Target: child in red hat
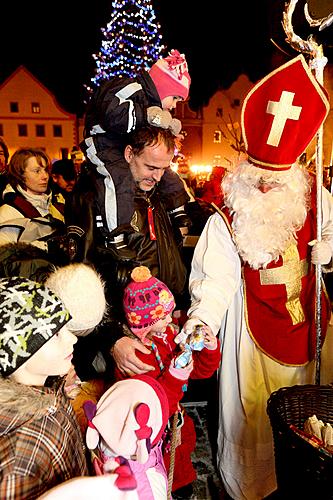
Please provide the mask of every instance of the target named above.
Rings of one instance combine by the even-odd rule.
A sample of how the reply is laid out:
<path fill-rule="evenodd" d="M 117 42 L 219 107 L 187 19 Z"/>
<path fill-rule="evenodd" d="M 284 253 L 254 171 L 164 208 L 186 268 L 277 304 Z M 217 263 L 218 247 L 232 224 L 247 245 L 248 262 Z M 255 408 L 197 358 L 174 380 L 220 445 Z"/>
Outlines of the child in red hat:
<path fill-rule="evenodd" d="M 194 425 L 190 417 L 185 414 L 179 403 L 187 386 L 188 378 L 207 378 L 213 375 L 220 363 L 220 348 L 218 339 L 212 334 L 209 327 L 202 328 L 202 343 L 200 351 L 194 351 L 186 363 L 180 361 L 184 355 L 174 340 L 178 332 L 172 324 L 172 312 L 175 306 L 174 297 L 166 285 L 152 275 L 147 267 L 141 266 L 133 270 L 131 276 L 132 280 L 125 289 L 123 303 L 128 325 L 132 333 L 151 351 L 148 355 L 137 351 L 136 354 L 142 361 L 155 367 L 154 371 L 147 372 L 147 376 L 155 378 L 161 383 L 168 397 L 171 416 L 177 412 L 179 422 L 175 460 L 175 465 L 172 488 L 173 496 L 182 488 L 192 483 L 196 476 L 191 460 L 191 454 L 194 450 L 196 439 Z M 164 460 L 168 470 L 170 459 L 170 446 L 166 445 L 164 451 Z M 125 378 L 123 374 L 116 368 L 116 375 L 118 379 Z"/>

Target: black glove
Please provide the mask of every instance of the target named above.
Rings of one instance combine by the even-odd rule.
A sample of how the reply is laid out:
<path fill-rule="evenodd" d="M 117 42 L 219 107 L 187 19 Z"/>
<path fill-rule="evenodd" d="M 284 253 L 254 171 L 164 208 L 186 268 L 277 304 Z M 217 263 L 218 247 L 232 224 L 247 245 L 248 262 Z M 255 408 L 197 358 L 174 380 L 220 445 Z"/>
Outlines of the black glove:
<path fill-rule="evenodd" d="M 191 219 L 187 214 L 184 209 L 177 209 L 174 211 L 169 212 L 169 214 L 171 221 L 175 226 L 179 228 L 184 227 L 191 227 L 192 223 Z"/>
<path fill-rule="evenodd" d="M 116 239 L 112 238 L 108 238 L 105 242 L 105 246 L 110 252 L 112 256 L 115 260 L 121 260 L 119 261 L 126 260 L 131 260 L 135 258 L 136 256 L 136 252 L 130 249 L 125 242 L 126 241 L 117 241 Z"/>
<path fill-rule="evenodd" d="M 59 235 L 51 237 L 47 241 L 48 249 L 48 253 L 54 262 L 58 264 L 63 265 L 69 262 L 69 250 L 68 239 L 66 235 Z"/>
<path fill-rule="evenodd" d="M 131 260 L 136 258 L 136 252 L 129 248 L 127 244 L 128 238 L 129 235 L 134 232 L 133 228 L 128 225 L 123 225 L 118 227 L 110 233 L 105 233 L 105 246 L 110 252 L 112 256 L 115 260 Z"/>
<path fill-rule="evenodd" d="M 129 282 L 131 278 L 131 273 L 134 268 L 140 265 L 139 263 L 133 260 L 121 260 L 116 263 L 115 269 L 117 286 L 118 285 L 122 290 L 126 287 Z"/>

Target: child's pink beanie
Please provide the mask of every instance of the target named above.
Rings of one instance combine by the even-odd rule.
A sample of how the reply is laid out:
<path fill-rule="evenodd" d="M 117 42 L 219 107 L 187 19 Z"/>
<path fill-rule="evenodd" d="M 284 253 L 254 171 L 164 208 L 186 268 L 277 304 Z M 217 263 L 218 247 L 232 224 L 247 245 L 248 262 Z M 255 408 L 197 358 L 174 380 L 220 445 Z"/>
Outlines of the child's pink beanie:
<path fill-rule="evenodd" d="M 191 79 L 189 74 L 186 60 L 184 54 L 180 54 L 177 50 L 174 49 L 170 51 L 169 56 L 164 59 L 159 59 L 150 69 L 149 74 L 155 85 L 161 101 L 166 97 L 171 96 L 179 96 L 184 100 L 188 98 Z"/>

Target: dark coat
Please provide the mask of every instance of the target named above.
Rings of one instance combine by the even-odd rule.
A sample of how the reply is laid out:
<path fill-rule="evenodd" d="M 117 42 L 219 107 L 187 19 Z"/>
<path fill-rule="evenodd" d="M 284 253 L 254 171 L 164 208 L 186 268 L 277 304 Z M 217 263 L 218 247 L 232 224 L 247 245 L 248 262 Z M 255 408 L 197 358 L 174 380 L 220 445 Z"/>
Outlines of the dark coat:
<path fill-rule="evenodd" d="M 102 276 L 106 283 L 107 298 L 111 306 L 117 304 L 122 310 L 122 292 L 128 281 L 132 269 L 138 265 L 144 265 L 148 267 L 153 275 L 163 280 L 178 299 L 184 292 L 186 277 L 186 269 L 182 259 L 182 239 L 178 229 L 173 229 L 164 204 L 160 197 L 158 187 L 151 192 L 144 192 L 137 188 L 126 162 L 122 161 L 115 165 L 113 177 L 116 185 L 117 226 L 113 231 L 108 230 L 105 210 L 104 177 L 91 168 L 80 179 L 74 190 L 70 205 L 66 206 L 65 216 L 70 240 L 73 240 L 75 249 L 72 256 L 72 260 L 87 262 L 91 262 Z M 126 247 L 118 250 L 111 242 L 114 236 L 124 233 Z M 151 239 L 148 220 L 148 207 L 151 207 L 156 240 Z"/>

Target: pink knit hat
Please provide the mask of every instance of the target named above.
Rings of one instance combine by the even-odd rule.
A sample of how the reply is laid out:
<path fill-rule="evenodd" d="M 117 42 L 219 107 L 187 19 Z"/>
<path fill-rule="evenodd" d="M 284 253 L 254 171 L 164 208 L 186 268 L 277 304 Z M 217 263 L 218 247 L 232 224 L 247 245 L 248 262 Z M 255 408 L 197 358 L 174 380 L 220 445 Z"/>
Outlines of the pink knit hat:
<path fill-rule="evenodd" d="M 146 375 L 140 375 L 117 382 L 106 391 L 97 404 L 94 411 L 91 410 L 92 401 L 84 402 L 84 407 L 89 420 L 89 425 L 86 435 L 86 441 L 88 448 L 93 450 L 97 447 L 101 436 L 108 449 L 108 455 L 129 459 L 134 456 L 139 463 L 145 463 L 148 459 L 150 447 L 158 443 L 167 424 L 169 416 L 169 405 L 165 391 L 158 381 Z"/>
<path fill-rule="evenodd" d="M 186 60 L 184 54 L 180 54 L 177 50 L 173 49 L 169 52 L 169 56 L 164 59 L 159 59 L 150 69 L 149 74 L 155 85 L 161 101 L 166 97 L 171 96 L 178 96 L 186 100 L 189 94 L 189 89 L 191 81 Z"/>
<path fill-rule="evenodd" d="M 165 284 L 156 278 L 152 276 L 148 268 L 144 266 L 140 266 L 133 269 L 131 276 L 132 280 L 125 289 L 123 303 L 124 309 L 128 323 L 133 333 L 142 340 L 152 325 L 172 312 L 175 306 L 174 298 L 171 292 Z"/>

